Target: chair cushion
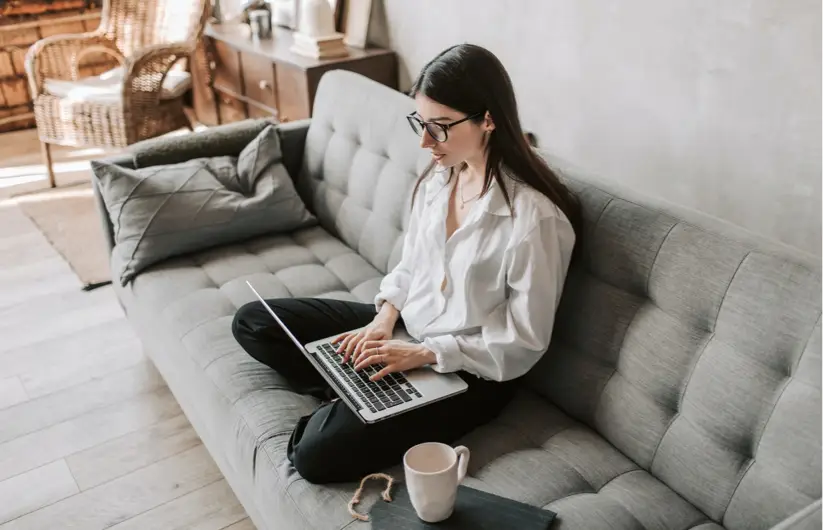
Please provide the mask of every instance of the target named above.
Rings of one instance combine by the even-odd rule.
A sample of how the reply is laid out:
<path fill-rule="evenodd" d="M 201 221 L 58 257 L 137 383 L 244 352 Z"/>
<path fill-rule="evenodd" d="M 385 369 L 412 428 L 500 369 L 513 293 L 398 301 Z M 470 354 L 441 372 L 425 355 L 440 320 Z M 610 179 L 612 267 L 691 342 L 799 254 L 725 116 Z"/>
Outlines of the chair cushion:
<path fill-rule="evenodd" d="M 124 67 L 118 67 L 98 75 L 85 78 L 75 81 L 71 81 L 47 78 L 44 81 L 44 91 L 51 95 L 71 100 L 104 103 L 113 103 L 121 100 L 124 74 Z M 170 100 L 181 96 L 191 88 L 192 82 L 190 73 L 176 70 L 171 70 L 163 81 L 160 94 L 160 100 Z"/>
<path fill-rule="evenodd" d="M 93 161 L 92 166 L 100 192 L 112 221 L 115 245 L 113 252 L 114 273 L 123 285 L 145 267 L 166 258 L 272 232 L 286 232 L 316 223 L 314 218 L 303 205 L 283 164 L 278 135 L 274 126 L 268 126 L 236 157 L 201 158 L 178 164 L 132 170 L 112 163 Z"/>

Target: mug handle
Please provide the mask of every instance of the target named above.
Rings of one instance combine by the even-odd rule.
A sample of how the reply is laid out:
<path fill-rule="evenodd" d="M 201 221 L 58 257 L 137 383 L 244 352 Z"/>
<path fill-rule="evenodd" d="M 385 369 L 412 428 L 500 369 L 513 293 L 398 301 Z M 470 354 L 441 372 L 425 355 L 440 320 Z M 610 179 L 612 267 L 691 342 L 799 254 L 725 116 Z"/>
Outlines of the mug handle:
<path fill-rule="evenodd" d="M 466 474 L 470 456 L 470 452 L 468 448 L 464 446 L 458 446 L 453 449 L 458 457 L 458 462 L 457 481 L 459 485 L 464 479 Z"/>

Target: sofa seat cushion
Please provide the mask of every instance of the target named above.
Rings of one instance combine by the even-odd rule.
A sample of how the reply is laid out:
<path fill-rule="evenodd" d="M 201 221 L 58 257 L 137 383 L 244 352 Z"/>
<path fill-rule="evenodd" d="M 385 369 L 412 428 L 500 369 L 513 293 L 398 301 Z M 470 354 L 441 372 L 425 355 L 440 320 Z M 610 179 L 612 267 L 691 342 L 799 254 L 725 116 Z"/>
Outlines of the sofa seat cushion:
<path fill-rule="evenodd" d="M 465 485 L 554 511 L 558 514 L 551 530 L 689 530 L 719 530 L 723 528 L 621 453 L 591 429 L 572 419 L 533 391 L 523 388 L 498 418 L 455 442 L 470 447 L 471 457 Z M 296 475 L 291 477 L 287 491 L 312 528 L 343 528 L 352 521 L 345 508 L 357 484 L 311 485 Z M 376 500 L 379 487 L 369 489 L 358 511 L 367 512 Z M 282 453 L 286 440 L 274 439 L 262 444 L 276 454 Z M 399 464 L 387 471 L 402 479 L 403 467 Z M 366 530 L 370 525 L 358 523 Z"/>
<path fill-rule="evenodd" d="M 219 447 L 230 473 L 262 499 L 277 496 L 293 504 L 296 521 L 277 521 L 285 528 L 344 528 L 353 521 L 345 508 L 357 484 L 311 485 L 299 476 L 285 457 L 289 436 L 299 418 L 318 407 L 317 399 L 293 393 L 284 377 L 246 355 L 231 335 L 231 323 L 236 309 L 254 298 L 244 281 L 250 280 L 264 297 L 320 296 L 369 302 L 375 294 L 382 275 L 351 249 L 317 226 L 286 235 L 268 236 L 212 250 L 174 258 L 144 270 L 126 287 L 117 286 L 127 311 L 139 314 L 142 326 L 177 342 L 163 345 L 163 358 L 185 356 L 196 369 L 185 374 L 194 395 L 178 396 L 191 414 L 206 421 L 204 440 L 210 441 L 210 450 Z M 498 418 L 458 441 L 472 450 L 467 485 L 558 512 L 555 529 L 717 529 L 706 516 L 625 456 L 588 427 L 570 418 L 535 392 L 524 388 Z M 370 493 L 359 510 L 367 510 L 377 497 Z M 213 403 L 227 403 L 226 414 L 219 414 Z M 402 478 L 401 463 L 388 471 Z M 214 398 L 204 395 L 205 388 L 217 394 Z M 359 523 L 366 530 L 371 525 Z"/>
<path fill-rule="evenodd" d="M 370 303 L 377 292 L 382 275 L 364 259 L 319 226 L 315 226 L 286 234 L 270 235 L 170 259 L 149 268 L 135 278 L 128 291 L 135 301 L 145 307 L 163 308 L 164 317 L 174 326 L 182 338 L 192 332 L 194 328 L 221 317 L 232 316 L 239 307 L 256 299 L 245 282 L 250 281 L 264 298 L 322 296 Z"/>
<path fill-rule="evenodd" d="M 466 485 L 554 511 L 559 515 L 553 529 L 684 529 L 700 528 L 704 530 L 723 528 L 710 521 L 708 517 L 620 452 L 593 430 L 573 419 L 533 391 L 524 388 L 497 419 L 465 436 L 460 442 L 472 450 Z"/>

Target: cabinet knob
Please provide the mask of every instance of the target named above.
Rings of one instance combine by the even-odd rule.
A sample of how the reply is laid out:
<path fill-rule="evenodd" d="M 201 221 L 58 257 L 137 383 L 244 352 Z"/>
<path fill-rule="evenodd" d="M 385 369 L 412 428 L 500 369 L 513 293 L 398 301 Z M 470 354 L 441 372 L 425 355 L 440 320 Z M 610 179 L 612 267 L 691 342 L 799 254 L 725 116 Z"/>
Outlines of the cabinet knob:
<path fill-rule="evenodd" d="M 216 70 L 216 65 L 217 67 L 216 61 L 212 60 L 213 61 L 209 61 L 208 65 L 211 70 Z"/>
<path fill-rule="evenodd" d="M 261 80 L 259 83 L 259 88 L 262 90 L 269 90 L 272 88 L 271 83 L 265 80 Z"/>

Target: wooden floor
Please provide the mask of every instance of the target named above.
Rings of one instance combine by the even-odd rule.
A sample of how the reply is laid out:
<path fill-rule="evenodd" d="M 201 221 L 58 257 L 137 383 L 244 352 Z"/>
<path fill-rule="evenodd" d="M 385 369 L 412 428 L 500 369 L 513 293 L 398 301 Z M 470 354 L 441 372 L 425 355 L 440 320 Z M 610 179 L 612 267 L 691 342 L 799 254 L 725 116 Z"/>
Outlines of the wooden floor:
<path fill-rule="evenodd" d="M 0 134 L 0 530 L 99 530 L 110 528 L 117 530 L 251 530 L 255 529 L 156 370 L 144 355 L 139 341 L 130 328 L 109 286 L 86 293 L 68 266 L 9 197 L 13 192 L 45 185 L 38 143 L 33 131 Z M 81 162 L 91 153 L 60 149 L 56 155 L 59 184 L 89 177 Z M 10 186 L 7 179 L 27 176 Z"/>

